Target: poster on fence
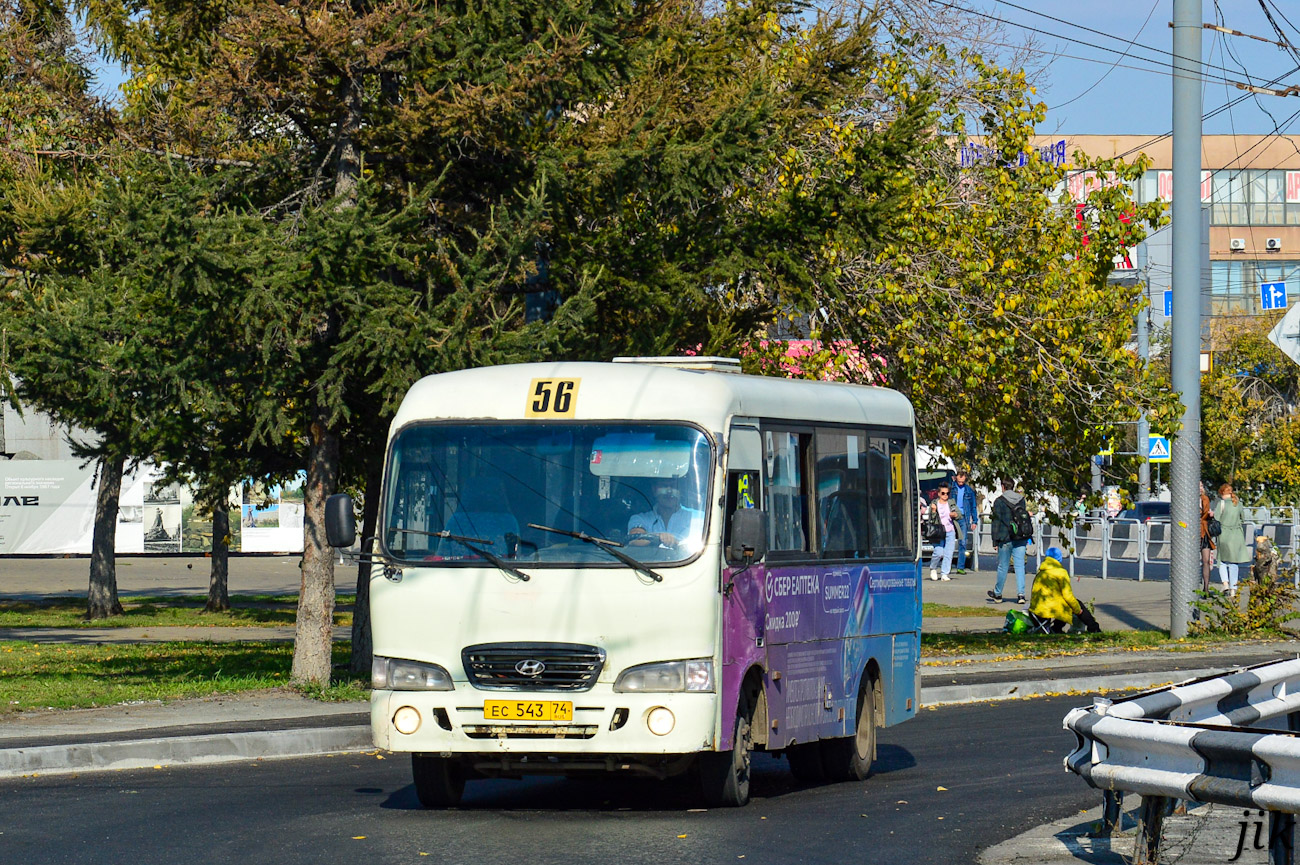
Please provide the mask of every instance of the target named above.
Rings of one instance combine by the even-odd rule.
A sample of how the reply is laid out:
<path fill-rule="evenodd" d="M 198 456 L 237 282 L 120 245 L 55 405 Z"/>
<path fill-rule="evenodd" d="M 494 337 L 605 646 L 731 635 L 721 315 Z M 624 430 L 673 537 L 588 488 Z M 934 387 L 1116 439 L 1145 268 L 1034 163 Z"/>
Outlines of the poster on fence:
<path fill-rule="evenodd" d="M 305 472 L 301 472 L 293 481 L 284 484 L 269 486 L 254 482 L 245 492 L 240 516 L 242 552 L 301 551 L 303 547 L 303 530 L 305 506 Z"/>
<path fill-rule="evenodd" d="M 89 554 L 92 550 L 96 501 L 96 465 L 74 460 L 0 460 L 0 554 Z M 115 546 L 117 554 L 204 553 L 212 549 L 213 522 L 210 510 L 194 501 L 192 490 L 183 485 L 165 483 L 157 467 L 147 464 L 125 474 L 120 491 Z M 229 512 L 230 552 L 301 552 L 303 545 L 303 477 L 301 481 L 268 490 L 257 489 L 244 508 L 239 487 L 232 490 Z"/>
<path fill-rule="evenodd" d="M 74 460 L 9 460 L 0 465 L 0 553 L 53 553 L 89 551 L 93 534 L 95 508 L 94 469 Z"/>

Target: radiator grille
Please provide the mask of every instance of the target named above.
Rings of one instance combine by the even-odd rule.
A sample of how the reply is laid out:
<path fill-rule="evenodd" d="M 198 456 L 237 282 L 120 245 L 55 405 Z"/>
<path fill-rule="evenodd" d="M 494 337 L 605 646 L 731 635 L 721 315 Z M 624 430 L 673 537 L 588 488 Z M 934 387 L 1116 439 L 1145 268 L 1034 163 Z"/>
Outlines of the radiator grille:
<path fill-rule="evenodd" d="M 495 643 L 466 647 L 462 652 L 462 662 L 469 681 L 475 688 L 501 690 L 542 691 L 586 691 L 593 686 L 603 667 L 606 655 L 602 649 L 589 645 L 554 643 Z M 535 673 L 539 664 L 542 670 Z"/>

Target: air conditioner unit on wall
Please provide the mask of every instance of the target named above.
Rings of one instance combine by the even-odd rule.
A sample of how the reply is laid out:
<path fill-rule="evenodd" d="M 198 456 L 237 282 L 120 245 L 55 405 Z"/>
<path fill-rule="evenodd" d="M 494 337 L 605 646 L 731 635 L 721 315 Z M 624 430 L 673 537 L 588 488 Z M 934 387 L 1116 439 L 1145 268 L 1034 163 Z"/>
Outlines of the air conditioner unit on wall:
<path fill-rule="evenodd" d="M 1267 238 L 1265 246 L 1268 251 L 1280 251 L 1282 248 L 1282 243 L 1281 238 Z"/>
<path fill-rule="evenodd" d="M 1231 238 L 1229 242 L 1229 247 L 1231 251 L 1244 251 L 1246 247 L 1245 239 L 1241 238 Z"/>

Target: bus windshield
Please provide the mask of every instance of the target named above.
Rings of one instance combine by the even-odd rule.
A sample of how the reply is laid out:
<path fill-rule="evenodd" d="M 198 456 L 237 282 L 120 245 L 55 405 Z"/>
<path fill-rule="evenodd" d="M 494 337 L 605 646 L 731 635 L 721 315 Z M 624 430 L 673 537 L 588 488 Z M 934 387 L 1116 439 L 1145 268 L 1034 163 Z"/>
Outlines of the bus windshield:
<path fill-rule="evenodd" d="M 581 535 L 623 545 L 616 549 L 640 562 L 671 563 L 689 560 L 703 548 L 712 463 L 711 443 L 699 429 L 683 425 L 634 423 L 432 423 L 407 426 L 394 438 L 386 480 L 381 535 L 386 552 L 397 561 L 432 565 L 480 564 L 491 556 L 516 563 L 626 566 L 605 544 L 583 539 Z"/>

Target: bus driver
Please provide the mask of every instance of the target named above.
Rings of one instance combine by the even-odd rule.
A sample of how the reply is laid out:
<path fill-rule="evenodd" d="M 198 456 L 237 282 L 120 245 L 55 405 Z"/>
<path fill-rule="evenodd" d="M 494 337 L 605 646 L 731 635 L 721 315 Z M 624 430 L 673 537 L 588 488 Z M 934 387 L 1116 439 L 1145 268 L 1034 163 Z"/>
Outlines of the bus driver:
<path fill-rule="evenodd" d="M 694 545 L 698 545 L 703 525 L 703 515 L 701 511 L 682 507 L 680 501 L 681 495 L 677 480 L 669 478 L 655 480 L 653 485 L 654 507 L 650 510 L 630 516 L 628 527 L 629 540 L 633 542 L 657 540 L 662 547 L 677 549 L 687 539 Z"/>

